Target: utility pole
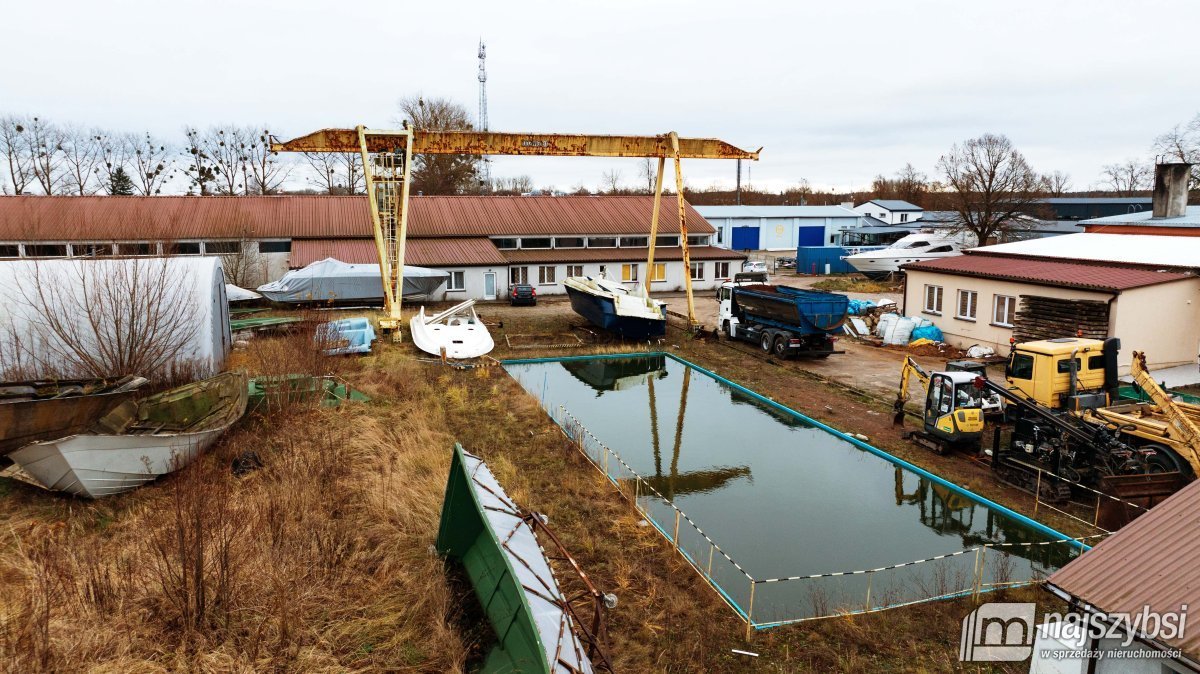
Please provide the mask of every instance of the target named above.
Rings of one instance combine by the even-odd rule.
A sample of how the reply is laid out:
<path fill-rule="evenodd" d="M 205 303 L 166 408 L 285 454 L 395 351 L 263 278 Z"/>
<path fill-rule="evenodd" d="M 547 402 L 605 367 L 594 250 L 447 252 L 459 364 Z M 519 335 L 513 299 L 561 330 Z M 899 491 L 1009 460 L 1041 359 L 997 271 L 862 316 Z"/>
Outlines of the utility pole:
<path fill-rule="evenodd" d="M 488 130 L 486 83 L 487 79 L 486 68 L 486 46 L 480 38 L 477 55 L 479 64 L 477 77 L 479 84 L 478 111 L 478 130 L 484 132 Z M 490 161 L 485 154 L 481 159 L 480 182 L 480 192 L 485 193 L 491 190 Z"/>
<path fill-rule="evenodd" d="M 736 205 L 741 205 L 741 173 L 742 160 L 737 158 L 736 163 L 737 174 L 736 185 Z"/>

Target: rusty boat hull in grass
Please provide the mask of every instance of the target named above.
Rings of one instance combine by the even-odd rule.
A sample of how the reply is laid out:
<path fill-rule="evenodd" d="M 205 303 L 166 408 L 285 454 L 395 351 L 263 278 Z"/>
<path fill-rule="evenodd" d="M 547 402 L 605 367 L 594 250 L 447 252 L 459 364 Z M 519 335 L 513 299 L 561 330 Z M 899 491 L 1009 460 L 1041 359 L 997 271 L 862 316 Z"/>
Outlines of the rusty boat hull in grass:
<path fill-rule="evenodd" d="M 84 431 L 117 406 L 132 399 L 139 389 L 148 382 L 137 375 L 118 379 L 39 380 L 7 382 L 0 383 L 0 457 L 34 442 L 59 438 Z"/>

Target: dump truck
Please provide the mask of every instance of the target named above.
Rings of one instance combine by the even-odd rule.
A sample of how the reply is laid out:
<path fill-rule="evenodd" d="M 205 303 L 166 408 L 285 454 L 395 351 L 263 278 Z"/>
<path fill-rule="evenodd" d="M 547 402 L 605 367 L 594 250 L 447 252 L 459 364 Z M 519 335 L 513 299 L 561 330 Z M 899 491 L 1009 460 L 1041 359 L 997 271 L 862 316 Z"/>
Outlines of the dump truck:
<path fill-rule="evenodd" d="M 824 358 L 834 353 L 844 353 L 835 350 L 836 338 L 848 316 L 849 308 L 848 298 L 841 294 L 769 284 L 761 281 L 761 276 L 737 274 L 733 281 L 723 284 L 717 292 L 720 303 L 719 325 L 727 338 L 757 343 L 763 351 L 783 358 L 801 356 Z"/>

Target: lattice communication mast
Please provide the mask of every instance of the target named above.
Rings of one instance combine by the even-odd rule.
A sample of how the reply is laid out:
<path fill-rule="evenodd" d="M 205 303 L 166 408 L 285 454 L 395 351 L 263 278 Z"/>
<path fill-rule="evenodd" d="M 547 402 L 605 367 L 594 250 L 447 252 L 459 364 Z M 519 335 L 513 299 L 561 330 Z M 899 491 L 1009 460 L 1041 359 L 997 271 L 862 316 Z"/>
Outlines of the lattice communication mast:
<path fill-rule="evenodd" d="M 479 84 L 478 107 L 478 130 L 484 132 L 488 130 L 487 98 L 486 89 L 487 76 L 486 71 L 486 45 L 480 40 L 478 48 L 478 72 L 477 77 Z M 481 158 L 480 180 L 482 192 L 490 191 L 491 186 L 490 161 L 486 155 Z"/>

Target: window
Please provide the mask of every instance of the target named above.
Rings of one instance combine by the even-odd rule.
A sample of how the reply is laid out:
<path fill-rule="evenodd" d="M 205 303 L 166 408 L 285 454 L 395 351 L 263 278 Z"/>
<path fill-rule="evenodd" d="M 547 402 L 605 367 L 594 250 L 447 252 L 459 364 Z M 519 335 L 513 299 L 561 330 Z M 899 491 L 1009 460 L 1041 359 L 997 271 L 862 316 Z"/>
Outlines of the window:
<path fill-rule="evenodd" d="M 19 244 L 0 244 L 0 258 L 14 258 L 20 256 L 20 249 Z"/>
<path fill-rule="evenodd" d="M 730 278 L 729 268 L 730 262 L 715 262 L 715 276 L 719 279 L 725 279 Z"/>
<path fill-rule="evenodd" d="M 878 218 L 882 220 L 886 220 L 887 216 L 886 213 L 881 212 L 878 214 Z"/>
<path fill-rule="evenodd" d="M 567 277 L 573 277 L 583 276 L 584 274 L 582 265 L 567 265 L 566 272 Z"/>
<path fill-rule="evenodd" d="M 1010 377 L 1016 379 L 1023 379 L 1027 380 L 1032 379 L 1033 373 L 1034 359 L 1032 355 L 1018 353 L 1014 353 L 1009 363 L 1006 374 Z"/>
<path fill-rule="evenodd" d="M 587 243 L 589 248 L 614 248 L 617 244 L 617 239 L 614 237 L 589 237 Z"/>
<path fill-rule="evenodd" d="M 520 247 L 523 249 L 547 249 L 551 248 L 552 242 L 551 238 L 547 237 L 522 237 L 520 240 Z"/>
<path fill-rule="evenodd" d="M 552 285 L 556 283 L 556 266 L 539 266 L 539 285 Z"/>
<path fill-rule="evenodd" d="M 624 282 L 638 282 L 638 264 L 622 264 L 622 275 L 621 280 Z"/>
<path fill-rule="evenodd" d="M 656 247 L 674 247 L 680 245 L 680 237 L 675 235 L 656 236 Z M 688 237 L 688 241 L 689 245 L 695 245 L 693 241 L 692 242 L 693 237 Z"/>
<path fill-rule="evenodd" d="M 515 238 L 493 238 L 492 241 L 496 248 L 501 250 L 510 249 L 516 249 L 518 246 L 518 240 Z"/>
<path fill-rule="evenodd" d="M 651 282 L 663 282 L 666 280 L 665 265 L 664 263 L 655 263 L 651 277 Z"/>
<path fill-rule="evenodd" d="M 635 236 L 631 237 L 620 237 L 620 247 L 648 247 L 648 237 L 642 236 L 640 237 Z"/>
<path fill-rule="evenodd" d="M 925 252 L 932 253 L 953 252 L 953 247 L 949 245 L 943 245 L 931 248 Z"/>
<path fill-rule="evenodd" d="M 554 242 L 555 248 L 583 248 L 585 245 L 585 239 L 582 237 L 556 237 Z"/>
<path fill-rule="evenodd" d="M 67 257 L 67 246 L 64 244 L 26 244 L 25 249 L 25 253 L 27 257 Z"/>
<path fill-rule="evenodd" d="M 907 222 L 908 218 L 908 214 L 903 212 L 900 216 L 900 222 Z"/>
<path fill-rule="evenodd" d="M 291 253 L 291 240 L 288 241 L 260 241 L 258 245 L 260 253 Z"/>
<path fill-rule="evenodd" d="M 722 230 L 718 227 L 716 234 L 716 241 L 719 245 L 722 241 Z"/>
<path fill-rule="evenodd" d="M 1087 366 L 1089 370 L 1099 370 L 1104 368 L 1104 355 L 1094 355 L 1088 357 Z"/>
<path fill-rule="evenodd" d="M 704 280 L 704 262 L 691 262 L 690 264 L 691 280 Z"/>
<path fill-rule="evenodd" d="M 528 267 L 510 267 L 510 285 L 523 284 L 528 284 Z"/>
<path fill-rule="evenodd" d="M 1072 358 L 1064 358 L 1057 361 L 1056 365 L 1057 373 L 1062 374 L 1070 374 Z M 1075 365 L 1075 370 L 1077 373 L 1081 371 L 1082 367 L 1081 359 L 1075 357 L 1074 361 Z"/>
<path fill-rule="evenodd" d="M 1008 327 L 1012 327 L 1015 318 L 1016 306 L 1016 298 L 1011 296 L 995 295 L 993 318 L 993 323 L 1000 326 Z"/>
<path fill-rule="evenodd" d="M 113 247 L 111 244 L 72 244 L 71 249 L 72 255 L 76 257 L 88 257 L 107 256 L 112 255 Z"/>
<path fill-rule="evenodd" d="M 230 254 L 236 254 L 241 252 L 241 241 L 209 241 L 204 243 L 204 247 L 205 253 L 209 255 Z"/>
<path fill-rule="evenodd" d="M 930 245 L 930 241 L 917 241 L 911 243 L 903 248 L 908 249 L 912 249 L 924 247 Z"/>
<path fill-rule="evenodd" d="M 449 271 L 450 276 L 447 280 L 447 291 L 465 291 L 465 271 Z"/>
<path fill-rule="evenodd" d="M 607 278 L 607 266 L 605 265 L 599 265 L 599 276 Z"/>
<path fill-rule="evenodd" d="M 978 293 L 976 291 L 958 290 L 958 298 L 956 318 L 967 320 L 975 320 L 977 315 L 977 297 Z"/>
<path fill-rule="evenodd" d="M 941 314 L 942 309 L 943 287 L 934 285 L 924 285 L 925 295 L 924 312 L 936 314 Z"/>
<path fill-rule="evenodd" d="M 706 246 L 710 244 L 711 237 L 708 235 L 689 235 L 687 238 L 688 244 L 692 246 Z"/>
<path fill-rule="evenodd" d="M 172 255 L 199 255 L 201 251 L 199 242 L 175 242 L 166 246 L 166 252 Z M 124 245 L 121 250 L 124 251 Z"/>

